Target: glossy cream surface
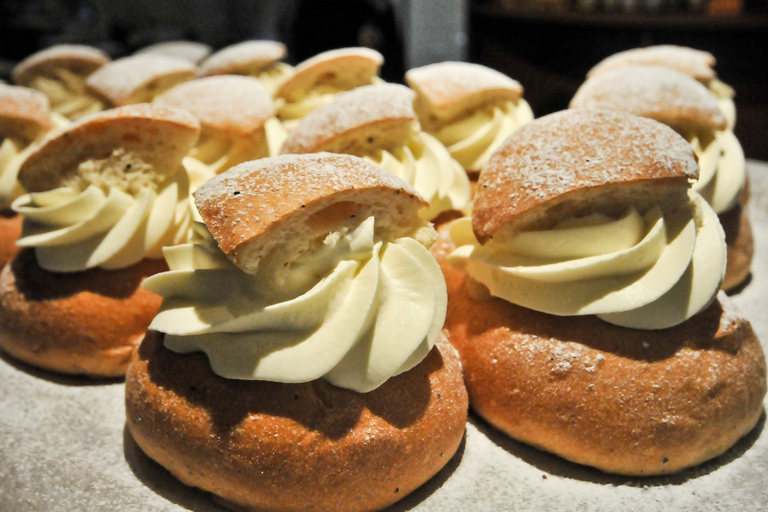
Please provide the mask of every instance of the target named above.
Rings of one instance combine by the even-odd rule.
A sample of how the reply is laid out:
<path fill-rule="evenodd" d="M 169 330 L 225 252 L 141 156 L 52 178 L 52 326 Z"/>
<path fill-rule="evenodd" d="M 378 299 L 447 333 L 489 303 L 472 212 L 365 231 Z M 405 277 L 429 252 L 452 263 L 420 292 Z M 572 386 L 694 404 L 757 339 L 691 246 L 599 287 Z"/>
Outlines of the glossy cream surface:
<path fill-rule="evenodd" d="M 150 328 L 165 333 L 165 344 L 172 350 L 183 353 L 202 351 L 206 353 L 214 372 L 226 378 L 297 383 L 322 378 L 337 386 L 360 392 L 373 390 L 391 377 L 408 370 L 420 362 L 430 350 L 443 325 L 447 302 L 445 285 L 439 267 L 425 247 L 409 237 L 385 242 L 374 235 L 374 220 L 372 216 L 354 229 L 330 233 L 316 250 L 292 263 L 288 279 L 278 284 L 269 270 L 249 275 L 229 261 L 219 249 L 203 225 L 196 225 L 193 243 L 166 249 L 166 257 L 171 271 L 148 278 L 143 286 L 164 298 L 161 309 Z"/>

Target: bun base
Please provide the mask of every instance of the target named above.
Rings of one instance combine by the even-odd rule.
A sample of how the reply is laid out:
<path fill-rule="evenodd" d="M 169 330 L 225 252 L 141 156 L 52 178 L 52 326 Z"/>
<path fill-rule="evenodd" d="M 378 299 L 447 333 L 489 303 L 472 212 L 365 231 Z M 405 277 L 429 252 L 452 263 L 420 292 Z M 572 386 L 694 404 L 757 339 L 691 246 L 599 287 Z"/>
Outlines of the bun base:
<path fill-rule="evenodd" d="M 0 268 L 8 263 L 19 250 L 15 242 L 20 238 L 22 229 L 22 217 L 11 210 L 0 210 Z"/>
<path fill-rule="evenodd" d="M 119 377 L 124 375 L 133 350 L 142 340 L 161 303 L 160 297 L 141 288 L 142 279 L 168 268 L 163 260 L 145 260 L 126 269 L 111 271 L 96 269 L 70 274 L 51 273 L 39 267 L 32 249 L 23 249 L 0 272 L 0 348 L 16 359 L 41 369 L 68 374 L 81 374 L 92 377 Z"/>
<path fill-rule="evenodd" d="M 214 493 L 218 502 L 234 510 L 270 510 L 337 511 L 378 510 L 398 501 L 434 476 L 453 457 L 463 437 L 468 405 L 458 355 L 442 336 L 425 360 L 411 370 L 388 380 L 384 385 L 368 393 L 358 393 L 333 386 L 321 380 L 298 384 L 231 380 L 214 375 L 203 353 L 180 355 L 165 348 L 161 334 L 151 331 L 135 354 L 126 376 L 127 427 L 140 448 L 184 483 Z"/>
<path fill-rule="evenodd" d="M 529 310 L 499 299 L 475 301 L 467 294 L 464 274 L 449 266 L 444 257 L 453 249 L 445 228 L 441 226 L 440 237 L 432 250 L 442 267 L 447 282 L 449 301 L 446 325 L 450 341 L 460 352 L 471 406 L 481 417 L 511 437 L 576 462 L 611 473 L 640 476 L 675 473 L 722 454 L 753 428 L 762 414 L 766 388 L 766 363 L 761 345 L 749 322 L 737 316 L 728 302 L 717 302 L 681 325 L 660 331 L 642 331 L 613 326 L 593 317 L 558 317 Z"/>
<path fill-rule="evenodd" d="M 742 205 L 738 205 L 732 209 L 718 216 L 725 233 L 727 249 L 727 263 L 725 276 L 722 286 L 724 290 L 729 291 L 741 284 L 749 275 L 754 253 L 754 240 L 750 220 Z"/>

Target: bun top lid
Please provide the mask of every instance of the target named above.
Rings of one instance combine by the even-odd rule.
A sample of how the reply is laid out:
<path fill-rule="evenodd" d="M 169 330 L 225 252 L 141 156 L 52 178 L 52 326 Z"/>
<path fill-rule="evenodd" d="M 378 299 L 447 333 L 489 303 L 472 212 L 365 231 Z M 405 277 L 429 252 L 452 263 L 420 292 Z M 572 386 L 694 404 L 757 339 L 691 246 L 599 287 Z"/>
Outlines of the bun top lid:
<path fill-rule="evenodd" d="M 275 112 L 271 94 L 258 79 L 243 76 L 226 75 L 201 78 L 178 85 L 157 98 L 154 103 L 183 109 L 189 112 L 199 120 L 203 129 L 208 129 L 239 137 L 248 137 L 261 130 L 266 120 L 274 116 Z"/>
<path fill-rule="evenodd" d="M 211 47 L 206 44 L 198 42 L 181 40 L 175 41 L 168 41 L 150 45 L 143 48 L 135 52 L 135 55 L 146 54 L 157 54 L 166 55 L 190 61 L 195 65 L 210 55 L 212 51 Z"/>
<path fill-rule="evenodd" d="M 110 57 L 103 51 L 86 45 L 55 45 L 35 53 L 23 60 L 13 69 L 12 76 L 14 82 L 21 85 L 29 85 L 35 77 L 42 75 L 49 75 L 54 70 L 63 68 L 77 75 L 84 76 L 89 75 L 110 61 Z"/>
<path fill-rule="evenodd" d="M 570 108 L 600 108 L 625 111 L 639 116 L 651 118 L 674 127 L 685 126 L 700 126 L 722 130 L 728 125 L 716 99 L 704 85 L 687 75 L 669 68 L 654 66 L 626 66 L 601 73 L 588 79 L 579 89 L 570 103 Z"/>
<path fill-rule="evenodd" d="M 413 109 L 414 93 L 405 86 L 394 84 L 375 84 L 357 88 L 340 94 L 332 102 L 314 110 L 309 114 L 290 132 L 282 150 L 283 153 L 309 153 L 323 151 L 352 154 L 360 156 L 369 153 L 366 149 L 387 147 L 402 144 L 412 132 L 413 125 L 417 120 Z"/>
<path fill-rule="evenodd" d="M 662 186 L 666 185 L 682 192 L 684 198 L 691 181 L 698 177 L 698 165 L 690 144 L 672 129 L 656 121 L 617 111 L 584 109 L 563 111 L 540 118 L 526 125 L 509 137 L 482 169 L 473 208 L 473 230 L 479 241 L 484 243 L 500 231 L 520 231 L 546 223 L 552 225 L 579 208 L 588 207 L 595 211 L 602 209 L 624 212 L 631 204 L 661 204 Z M 631 194 L 621 194 L 622 189 L 631 190 Z"/>
<path fill-rule="evenodd" d="M 49 101 L 45 95 L 35 90 L 0 83 L 0 139 L 7 138 L 19 138 L 28 143 L 36 139 L 43 133 L 49 131 L 52 127 L 50 112 Z"/>
<path fill-rule="evenodd" d="M 180 58 L 156 54 L 141 54 L 115 60 L 104 66 L 87 78 L 86 85 L 88 91 L 104 99 L 115 106 L 121 106 L 149 101 L 172 85 L 194 78 L 195 66 L 190 62 Z"/>
<path fill-rule="evenodd" d="M 229 74 L 244 74 L 258 70 L 273 62 L 284 59 L 287 54 L 286 46 L 280 42 L 265 40 L 250 40 L 228 46 L 211 55 L 202 62 L 198 71 L 199 76 L 207 76 Z"/>
<path fill-rule="evenodd" d="M 632 49 L 611 55 L 596 65 L 588 72 L 587 76 L 591 77 L 606 71 L 629 65 L 646 65 L 668 67 L 690 76 L 700 81 L 707 81 L 713 79 L 716 75 L 713 69 L 716 62 L 715 56 L 707 52 L 687 47 L 672 45 L 659 45 L 647 47 Z"/>
<path fill-rule="evenodd" d="M 295 72 L 291 77 L 281 84 L 275 96 L 296 102 L 319 84 L 323 84 L 342 90 L 348 90 L 357 87 L 370 84 L 372 79 L 378 75 L 378 71 L 384 61 L 383 56 L 378 52 L 368 48 L 355 47 L 337 49 L 323 52 L 297 65 Z"/>
<path fill-rule="evenodd" d="M 20 167 L 18 179 L 28 192 L 41 192 L 57 188 L 70 177 L 76 174 L 80 164 L 88 160 L 105 159 L 119 148 L 134 154 L 153 167 L 154 171 L 160 174 L 170 174 L 175 172 L 182 159 L 195 143 L 199 134 L 199 122 L 190 114 L 182 110 L 166 106 L 149 104 L 138 104 L 113 109 L 86 117 L 45 139 L 28 157 Z"/>
<path fill-rule="evenodd" d="M 423 224 L 417 212 L 427 204 L 410 185 L 384 170 L 355 156 L 325 153 L 302 155 L 285 155 L 246 162 L 236 166 L 204 183 L 194 194 L 195 203 L 203 220 L 222 251 L 236 263 L 247 271 L 254 270 L 260 257 L 268 253 L 273 246 L 293 243 L 294 233 L 306 233 L 307 228 L 317 232 L 316 237 L 333 231 L 333 226 L 349 222 L 350 216 L 360 222 L 375 212 L 379 214 L 386 213 L 387 218 L 378 218 L 377 229 L 398 233 L 399 237 Z"/>
<path fill-rule="evenodd" d="M 452 120 L 485 104 L 506 101 L 517 101 L 523 96 L 523 88 L 520 83 L 499 72 L 481 65 L 462 62 L 442 62 L 408 70 L 405 76 L 408 85 L 418 93 L 417 110 L 444 122 Z"/>

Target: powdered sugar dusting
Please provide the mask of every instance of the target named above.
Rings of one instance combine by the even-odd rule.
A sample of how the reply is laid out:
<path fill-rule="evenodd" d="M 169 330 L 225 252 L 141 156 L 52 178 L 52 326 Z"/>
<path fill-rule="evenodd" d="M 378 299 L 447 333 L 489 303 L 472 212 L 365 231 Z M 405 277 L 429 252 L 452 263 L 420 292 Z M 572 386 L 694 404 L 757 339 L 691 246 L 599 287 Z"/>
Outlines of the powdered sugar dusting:
<path fill-rule="evenodd" d="M 284 58 L 286 54 L 286 48 L 284 44 L 275 41 L 263 40 L 255 40 L 234 44 L 224 48 L 210 56 L 200 64 L 199 75 L 204 76 L 235 73 L 257 69 Z"/>
<path fill-rule="evenodd" d="M 190 79 L 194 76 L 196 66 L 184 59 L 164 55 L 148 54 L 142 54 L 115 60 L 102 67 L 91 75 L 86 82 L 87 87 L 93 91 L 104 96 L 117 105 L 124 104 L 134 94 L 153 80 L 176 75 L 184 76 Z"/>
<path fill-rule="evenodd" d="M 413 109 L 414 93 L 405 86 L 394 84 L 376 84 L 358 88 L 338 95 L 334 101 L 315 110 L 306 116 L 290 133 L 285 143 L 283 153 L 301 153 L 315 151 L 322 148 L 323 144 L 340 135 L 382 120 L 401 119 L 407 122 L 416 121 L 416 116 Z"/>
<path fill-rule="evenodd" d="M 30 140 L 35 138 L 39 132 L 46 131 L 51 128 L 49 100 L 45 95 L 35 90 L 0 83 L 0 138 L 7 137 L 19 137 Z M 21 130 L 26 133 L 14 133 Z"/>
<path fill-rule="evenodd" d="M 197 79 L 177 86 L 161 96 L 155 103 L 168 105 L 186 110 L 198 118 L 203 127 L 228 132 L 233 132 L 248 135 L 260 129 L 266 120 L 273 116 L 275 112 L 271 95 L 261 81 L 251 77 L 223 75 Z"/>
<path fill-rule="evenodd" d="M 707 52 L 686 47 L 671 45 L 660 45 L 643 48 L 637 48 L 617 53 L 608 57 L 593 67 L 588 73 L 590 77 L 609 70 L 628 65 L 651 65 L 669 67 L 702 81 L 710 80 L 715 77 L 713 67 L 716 61 L 714 56 Z"/>
<path fill-rule="evenodd" d="M 13 81 L 20 84 L 28 84 L 42 68 L 47 67 L 79 68 L 86 72 L 91 72 L 110 61 L 109 56 L 104 52 L 96 48 L 84 45 L 55 45 L 33 54 L 19 63 L 13 70 Z"/>
<path fill-rule="evenodd" d="M 726 126 L 726 121 L 715 98 L 706 87 L 689 76 L 672 69 L 656 66 L 626 66 L 599 74 L 587 80 L 578 90 L 570 104 L 570 108 L 602 108 L 620 110 L 662 121 L 690 121 L 722 129 Z"/>
<path fill-rule="evenodd" d="M 438 107 L 447 103 L 463 101 L 466 97 L 482 93 L 503 99 L 519 100 L 523 93 L 523 87 L 519 82 L 495 70 L 481 65 L 462 62 L 443 62 L 412 69 L 406 73 L 406 80 L 410 86 L 417 90 L 419 94 L 424 96 L 428 103 Z"/>

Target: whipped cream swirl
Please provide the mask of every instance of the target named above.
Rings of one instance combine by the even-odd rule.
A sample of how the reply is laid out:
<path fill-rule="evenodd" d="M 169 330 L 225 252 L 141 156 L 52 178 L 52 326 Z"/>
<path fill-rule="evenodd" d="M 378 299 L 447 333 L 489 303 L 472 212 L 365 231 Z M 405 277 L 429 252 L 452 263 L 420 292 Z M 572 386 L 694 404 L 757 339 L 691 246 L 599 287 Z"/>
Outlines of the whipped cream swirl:
<path fill-rule="evenodd" d="M 733 130 L 736 120 L 736 110 L 734 100 L 735 92 L 733 88 L 718 79 L 711 79 L 708 84 L 705 84 L 712 93 L 717 99 L 720 109 L 725 117 L 727 122 L 727 130 Z"/>
<path fill-rule="evenodd" d="M 39 266 L 51 272 L 75 272 L 97 267 L 105 269 L 120 269 L 134 264 L 145 258 L 161 258 L 163 246 L 185 242 L 188 237 L 192 214 L 188 201 L 189 187 L 187 172 L 181 167 L 170 176 L 154 181 L 148 175 L 149 165 L 118 150 L 105 160 L 91 160 L 80 164 L 79 173 L 60 187 L 49 191 L 24 194 L 12 203 L 12 208 L 24 217 L 22 236 L 16 244 L 22 247 L 34 247 Z M 123 172 L 122 181 L 114 177 Z M 124 172 L 125 167 L 132 168 L 132 172 Z"/>
<path fill-rule="evenodd" d="M 698 158 L 700 170 L 699 178 L 692 188 L 702 195 L 718 214 L 728 211 L 738 203 L 740 194 L 746 183 L 746 163 L 744 153 L 739 142 L 731 130 L 726 129 L 722 131 L 703 130 L 684 135 L 691 144 Z"/>
<path fill-rule="evenodd" d="M 534 117 L 530 107 L 524 99 L 520 99 L 517 103 L 510 101 L 478 110 L 470 116 L 443 126 L 433 135 L 447 147 L 452 157 L 458 161 L 466 170 L 479 171 L 488 160 L 491 154 L 513 133 L 522 126 L 532 121 Z"/>
<path fill-rule="evenodd" d="M 329 234 L 320 248 L 294 262 L 286 282 L 278 284 L 269 270 L 249 275 L 229 261 L 219 249 L 203 225 L 196 224 L 194 243 L 165 249 L 166 257 L 171 270 L 148 278 L 142 286 L 164 298 L 161 309 L 149 328 L 165 333 L 165 344 L 171 350 L 182 353 L 201 351 L 206 353 L 214 372 L 226 378 L 297 383 L 322 378 L 337 386 L 360 392 L 372 391 L 388 379 L 417 365 L 431 349 L 443 325 L 447 302 L 445 285 L 439 268 L 426 248 L 411 238 L 401 238 L 389 243 L 374 236 L 374 220 L 372 216 L 354 229 Z"/>
<path fill-rule="evenodd" d="M 280 62 L 275 62 L 256 72 L 249 75 L 262 81 L 262 82 L 271 94 L 274 95 L 278 89 L 280 85 L 294 73 L 294 68 L 286 63 Z"/>
<path fill-rule="evenodd" d="M 49 99 L 53 111 L 71 120 L 75 120 L 90 114 L 102 111 L 105 107 L 99 100 L 90 95 L 86 91 L 84 78 L 65 69 L 57 69 L 52 73 L 56 78 L 43 76 L 36 77 L 29 86 L 44 93 Z"/>
<path fill-rule="evenodd" d="M 420 216 L 427 220 L 433 219 L 442 212 L 450 210 L 461 210 L 469 206 L 471 191 L 469 181 L 464 170 L 458 162 L 452 158 L 444 146 L 435 138 L 422 132 L 411 137 L 407 143 L 391 150 L 381 150 L 371 156 L 365 156 L 364 159 L 382 167 L 410 184 L 429 202 L 429 206 L 420 212 Z"/>
<path fill-rule="evenodd" d="M 639 329 L 662 329 L 681 323 L 706 307 L 716 296 L 724 275 L 726 256 L 724 235 L 716 214 L 697 192 L 689 191 L 690 203 L 672 214 L 663 214 L 657 207 L 641 215 L 631 207 L 621 219 L 613 219 L 597 213 L 581 218 L 564 220 L 550 230 L 519 233 L 506 240 L 491 239 L 485 246 L 479 245 L 472 232 L 470 219 L 460 219 L 451 225 L 451 238 L 458 247 L 449 257 L 449 261 L 465 271 L 474 282 L 471 290 L 477 298 L 484 292 L 531 309 L 562 316 L 595 314 L 609 323 Z"/>

